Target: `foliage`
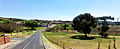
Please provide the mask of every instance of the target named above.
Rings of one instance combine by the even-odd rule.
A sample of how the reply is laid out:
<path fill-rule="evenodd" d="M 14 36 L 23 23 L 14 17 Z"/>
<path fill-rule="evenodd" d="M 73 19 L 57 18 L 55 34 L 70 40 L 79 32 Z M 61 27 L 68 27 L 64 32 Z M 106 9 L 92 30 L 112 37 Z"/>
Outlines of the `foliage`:
<path fill-rule="evenodd" d="M 39 22 L 39 24 L 43 24 L 43 22 Z"/>
<path fill-rule="evenodd" d="M 58 30 L 62 30 L 62 26 L 61 25 L 57 25 L 52 28 L 50 28 L 46 31 L 51 32 L 51 31 L 54 32 L 58 32 Z"/>
<path fill-rule="evenodd" d="M 12 21 L 18 21 L 16 22 L 21 21 L 25 21 L 23 19 L 13 18 L 7 18 L 10 19 Z"/>
<path fill-rule="evenodd" d="M 0 23 L 11 21 L 9 19 L 1 18 L 0 19 Z"/>
<path fill-rule="evenodd" d="M 72 29 L 70 27 L 66 27 L 67 33 L 68 31 L 68 30 Z"/>
<path fill-rule="evenodd" d="M 55 32 L 55 29 L 53 28 L 49 28 L 45 31 L 50 32 L 52 32 L 50 31 Z"/>
<path fill-rule="evenodd" d="M 107 37 L 107 34 L 105 33 L 108 29 L 109 31 L 109 28 L 106 20 L 109 19 L 113 20 L 115 19 L 109 16 L 102 16 L 104 17 L 100 17 L 96 18 L 99 20 L 103 20 L 104 21 L 100 24 L 103 25 L 99 27 L 98 30 L 99 32 L 100 30 L 100 35 L 103 37 Z"/>
<path fill-rule="evenodd" d="M 20 25 L 17 25 L 16 30 L 18 32 L 20 32 L 24 30 L 24 27 Z"/>
<path fill-rule="evenodd" d="M 61 25 L 57 25 L 53 27 L 54 29 L 59 30 L 63 30 L 62 26 Z"/>
<path fill-rule="evenodd" d="M 66 30 L 68 29 L 66 28 L 70 26 L 67 24 L 63 24 L 62 26 L 64 30 Z"/>
<path fill-rule="evenodd" d="M 68 30 L 72 29 L 71 28 L 69 24 L 64 24 L 62 25 L 63 29 L 63 30 L 67 30 L 68 33 Z"/>
<path fill-rule="evenodd" d="M 18 31 L 19 30 L 21 29 L 18 29 L 22 27 L 18 25 L 14 22 L 10 21 L 2 23 L 0 25 L 0 31 L 5 32 L 14 32 L 16 29 Z"/>
<path fill-rule="evenodd" d="M 91 31 L 91 27 L 95 28 L 96 26 L 96 20 L 93 16 L 92 17 L 90 13 L 84 13 L 86 14 L 81 14 L 74 18 L 73 21 L 73 25 L 72 25 L 75 30 L 77 30 L 77 31 L 85 34 L 86 37 L 88 33 L 89 34 Z"/>
<path fill-rule="evenodd" d="M 27 20 L 29 21 L 25 21 L 25 26 L 30 27 L 33 29 L 34 29 L 38 26 L 38 22 L 33 20 Z"/>

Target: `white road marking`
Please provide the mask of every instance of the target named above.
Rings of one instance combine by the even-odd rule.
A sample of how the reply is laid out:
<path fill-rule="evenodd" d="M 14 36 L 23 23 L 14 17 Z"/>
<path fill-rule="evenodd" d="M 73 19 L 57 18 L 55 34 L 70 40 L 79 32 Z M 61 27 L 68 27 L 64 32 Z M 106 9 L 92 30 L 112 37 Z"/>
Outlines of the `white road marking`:
<path fill-rule="evenodd" d="M 35 36 L 29 41 L 30 42 L 26 44 L 23 48 L 24 49 L 28 46 L 31 41 L 35 38 Z"/>

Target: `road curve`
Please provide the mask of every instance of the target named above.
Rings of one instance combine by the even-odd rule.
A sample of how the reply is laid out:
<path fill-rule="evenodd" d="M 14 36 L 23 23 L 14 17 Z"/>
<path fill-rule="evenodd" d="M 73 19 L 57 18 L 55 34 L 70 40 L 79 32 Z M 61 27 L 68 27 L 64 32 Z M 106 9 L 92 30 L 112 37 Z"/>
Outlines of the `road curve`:
<path fill-rule="evenodd" d="M 12 49 L 44 49 L 43 46 L 41 37 L 40 32 L 44 29 L 40 29 L 42 30 L 37 31 L 31 36 L 22 42 L 13 47 Z"/>

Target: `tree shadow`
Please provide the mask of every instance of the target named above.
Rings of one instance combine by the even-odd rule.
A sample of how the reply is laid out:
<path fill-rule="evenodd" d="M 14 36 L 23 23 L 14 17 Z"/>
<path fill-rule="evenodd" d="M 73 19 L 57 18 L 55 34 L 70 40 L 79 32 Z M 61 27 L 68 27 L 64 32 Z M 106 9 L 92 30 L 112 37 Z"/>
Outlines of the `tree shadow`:
<path fill-rule="evenodd" d="M 93 36 L 89 37 L 87 35 L 87 37 L 83 35 L 77 35 L 70 37 L 70 38 L 83 40 L 92 40 L 97 38 L 95 37 L 91 37 Z"/>
<path fill-rule="evenodd" d="M 27 30 L 37 30 L 35 29 L 24 29 Z"/>
<path fill-rule="evenodd" d="M 113 37 L 107 37 L 103 39 L 115 39 Z M 100 37 L 100 38 L 103 38 L 103 37 Z M 116 39 L 116 38 L 115 38 Z"/>
<path fill-rule="evenodd" d="M 32 31 L 37 29 L 23 29 L 26 31 Z"/>

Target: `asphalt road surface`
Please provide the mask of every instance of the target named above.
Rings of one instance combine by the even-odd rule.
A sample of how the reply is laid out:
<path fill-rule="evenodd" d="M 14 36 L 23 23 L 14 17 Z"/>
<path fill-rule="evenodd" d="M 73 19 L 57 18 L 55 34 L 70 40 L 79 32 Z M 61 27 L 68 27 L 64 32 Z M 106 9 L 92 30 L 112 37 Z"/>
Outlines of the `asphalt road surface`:
<path fill-rule="evenodd" d="M 35 32 L 33 35 L 26 39 L 22 42 L 18 44 L 14 47 L 11 49 L 44 49 L 43 46 L 41 37 L 40 33 L 43 29 L 40 30 Z"/>

